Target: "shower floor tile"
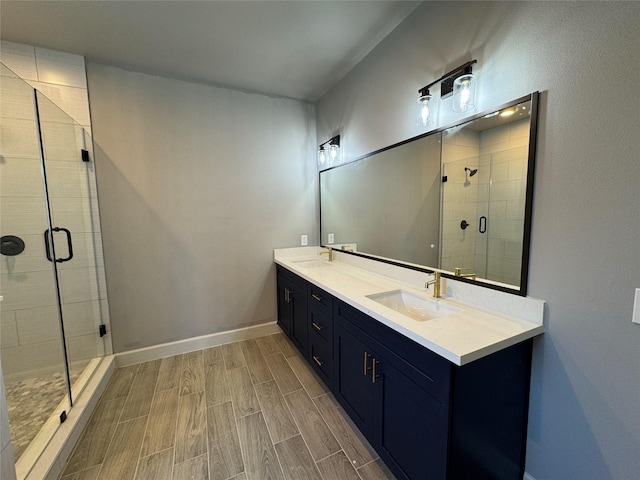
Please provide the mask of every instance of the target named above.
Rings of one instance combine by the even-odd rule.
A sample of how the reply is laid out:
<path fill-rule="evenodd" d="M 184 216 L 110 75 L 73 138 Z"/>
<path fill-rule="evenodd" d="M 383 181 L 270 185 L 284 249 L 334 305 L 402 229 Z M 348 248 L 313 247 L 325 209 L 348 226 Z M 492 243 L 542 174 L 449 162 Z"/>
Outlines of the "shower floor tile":
<path fill-rule="evenodd" d="M 61 371 L 50 375 L 25 379 L 5 385 L 9 420 L 14 456 L 17 460 L 21 456 L 47 420 L 54 412 L 54 408 L 63 400 L 67 391 L 66 379 Z M 82 370 L 72 371 L 70 376 L 72 383 L 80 376 Z"/>

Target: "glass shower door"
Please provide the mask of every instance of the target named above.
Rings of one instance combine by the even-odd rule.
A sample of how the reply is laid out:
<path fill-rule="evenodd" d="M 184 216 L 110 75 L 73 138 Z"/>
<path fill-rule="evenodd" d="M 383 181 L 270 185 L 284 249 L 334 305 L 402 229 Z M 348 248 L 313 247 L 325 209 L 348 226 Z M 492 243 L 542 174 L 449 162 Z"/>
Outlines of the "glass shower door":
<path fill-rule="evenodd" d="M 42 166 L 37 135 L 37 120 L 34 107 L 34 90 L 9 70 L 2 66 L 0 83 L 2 104 L 0 119 L 0 229 L 2 254 L 0 258 L 0 293 L 3 297 L 0 307 L 2 364 L 14 454 L 17 459 L 27 450 L 31 442 L 52 415 L 70 407 L 64 352 L 56 303 L 57 299 L 54 270 L 44 255 L 43 233 L 48 227 L 47 204 L 43 189 Z M 51 436 L 57 427 L 55 421 L 49 428 Z"/>
<path fill-rule="evenodd" d="M 51 231 L 43 232 L 46 252 L 57 273 L 60 296 L 60 305 L 73 401 L 79 393 L 81 375 L 92 361 L 108 353 L 105 340 L 107 308 L 107 303 L 96 187 L 91 138 L 88 132 L 42 94 L 38 93 L 37 99 L 42 139 L 46 187 L 51 216 Z M 55 248 L 55 263 L 53 258 Z"/>
<path fill-rule="evenodd" d="M 4 298 L 0 304 L 2 369 L 5 382 L 12 440 L 18 478 L 24 477 L 53 435 L 104 355 L 112 352 L 108 332 L 108 313 L 91 136 L 47 98 L 1 64 L 0 181 L 0 233 L 2 237 L 2 254 L 0 258 L 0 293 Z"/>

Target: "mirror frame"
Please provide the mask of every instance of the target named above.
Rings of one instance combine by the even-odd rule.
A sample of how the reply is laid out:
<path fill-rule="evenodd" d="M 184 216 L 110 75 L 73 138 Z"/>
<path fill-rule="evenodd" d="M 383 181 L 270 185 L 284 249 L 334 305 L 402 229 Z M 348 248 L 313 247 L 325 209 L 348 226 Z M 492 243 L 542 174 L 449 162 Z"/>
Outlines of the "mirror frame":
<path fill-rule="evenodd" d="M 332 246 L 323 244 L 322 220 L 321 173 L 368 158 L 372 156 L 434 134 L 442 133 L 449 129 L 474 121 L 496 111 L 511 107 L 527 101 L 531 101 L 526 191 L 520 282 L 519 286 L 510 287 L 486 279 L 474 280 L 467 278 L 454 276 L 453 272 L 441 270 L 437 267 L 421 266 L 400 260 L 375 256 L 376 255 L 359 252 L 339 251 L 343 253 L 426 273 L 441 272 L 443 277 L 496 290 L 521 296 L 527 295 L 533 204 L 533 197 L 537 142 L 539 101 L 540 93 L 536 91 L 530 94 L 466 118 L 461 121 L 438 128 L 391 145 L 363 155 L 351 161 L 318 171 L 318 185 L 320 224 L 319 233 L 320 237 L 319 245 L 325 248 Z M 442 171 L 442 158 L 439 165 Z"/>

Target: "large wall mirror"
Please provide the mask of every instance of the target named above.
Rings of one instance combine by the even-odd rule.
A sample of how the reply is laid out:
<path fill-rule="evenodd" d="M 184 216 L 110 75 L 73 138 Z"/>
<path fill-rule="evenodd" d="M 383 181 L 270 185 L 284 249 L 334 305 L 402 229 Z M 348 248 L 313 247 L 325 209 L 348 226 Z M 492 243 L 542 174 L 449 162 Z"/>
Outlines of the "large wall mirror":
<path fill-rule="evenodd" d="M 370 154 L 352 162 L 320 172 L 321 220 L 321 245 L 339 248 L 343 246 L 357 254 L 426 271 L 436 268 L 446 271 L 445 276 L 462 275 L 462 281 L 479 282 L 485 286 L 526 296 L 536 136 L 538 92 L 467 119 L 462 123 L 419 136 Z"/>

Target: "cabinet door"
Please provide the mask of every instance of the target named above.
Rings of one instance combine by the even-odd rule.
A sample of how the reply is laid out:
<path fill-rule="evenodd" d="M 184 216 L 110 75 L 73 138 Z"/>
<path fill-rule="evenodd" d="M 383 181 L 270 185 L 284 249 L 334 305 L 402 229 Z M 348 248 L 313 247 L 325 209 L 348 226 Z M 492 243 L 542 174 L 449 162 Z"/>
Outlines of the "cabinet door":
<path fill-rule="evenodd" d="M 425 479 L 434 480 L 446 478 L 449 409 L 428 393 L 420 384 L 423 380 L 423 376 L 409 365 L 401 361 L 390 361 L 390 358 L 383 358 L 377 367 L 378 381 L 382 386 L 380 395 L 376 395 L 375 415 L 376 420 L 374 445 L 382 458 L 398 478 L 416 480 Z"/>
<path fill-rule="evenodd" d="M 372 363 L 376 353 L 363 340 L 362 336 L 357 335 L 354 330 L 348 330 L 343 326 L 341 321 L 334 320 L 334 394 L 354 422 L 361 431 L 370 441 L 373 439 L 374 409 L 373 397 L 376 385 L 372 381 Z"/>
<path fill-rule="evenodd" d="M 289 337 L 291 336 L 291 322 L 292 312 L 291 305 L 289 302 L 289 291 L 290 293 L 289 283 L 282 275 L 278 274 L 277 277 L 277 286 L 278 298 L 277 302 L 278 316 L 277 323 L 286 335 Z"/>

